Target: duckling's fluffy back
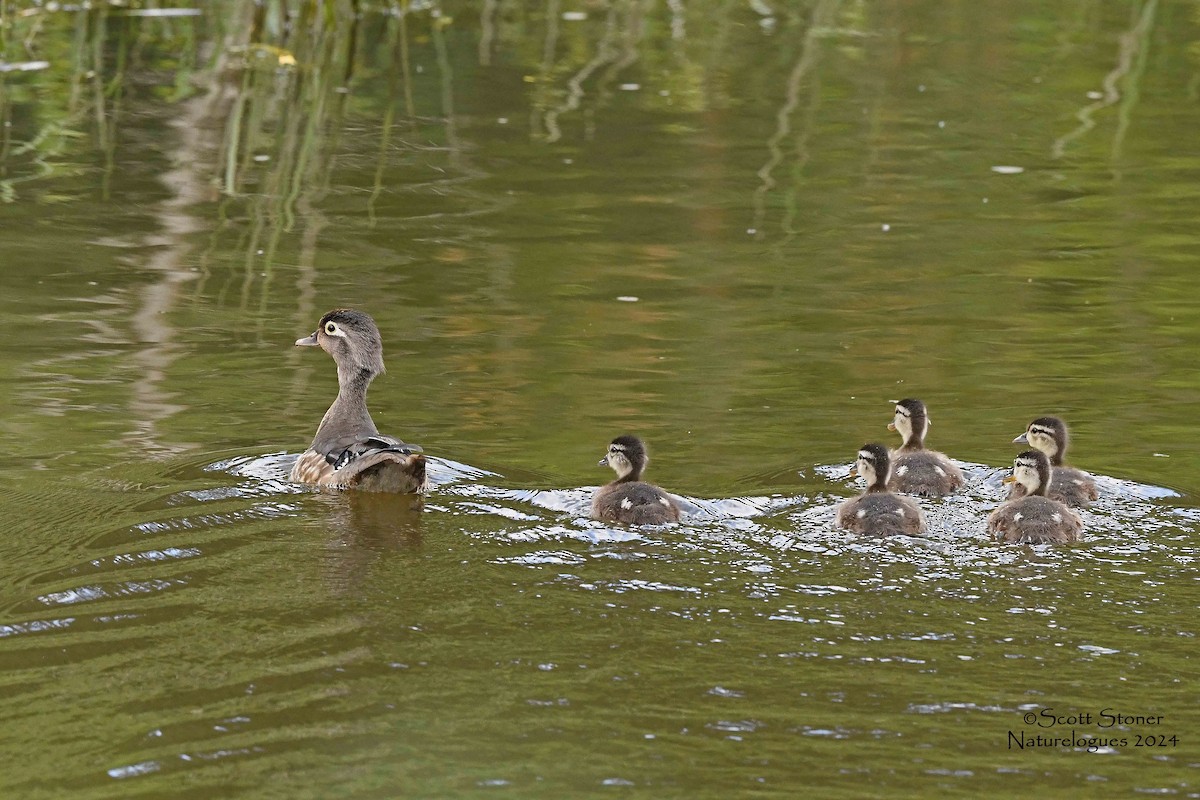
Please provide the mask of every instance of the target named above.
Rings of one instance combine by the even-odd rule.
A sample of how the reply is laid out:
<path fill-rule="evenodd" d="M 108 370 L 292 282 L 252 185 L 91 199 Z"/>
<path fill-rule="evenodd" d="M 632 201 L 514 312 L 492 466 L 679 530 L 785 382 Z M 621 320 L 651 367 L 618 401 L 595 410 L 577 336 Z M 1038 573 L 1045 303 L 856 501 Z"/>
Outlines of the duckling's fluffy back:
<path fill-rule="evenodd" d="M 861 495 L 845 502 L 839 507 L 837 515 L 837 526 L 862 535 L 877 536 L 918 534 L 925 532 L 925 522 L 920 508 L 910 499 L 899 497 L 889 492 L 875 492 Z"/>
<path fill-rule="evenodd" d="M 1083 526 L 1080 517 L 1061 502 L 1042 496 L 1029 496 L 1005 502 L 990 515 L 988 521 L 988 532 L 1009 543 L 1065 543 L 1078 541 L 1082 538 Z"/>
<path fill-rule="evenodd" d="M 596 519 L 631 524 L 662 524 L 679 521 L 680 509 L 666 492 L 654 485 L 639 481 L 633 482 L 612 482 L 600 488 L 593 497 L 591 516 Z"/>
<path fill-rule="evenodd" d="M 902 449 L 892 453 L 892 468 L 887 487 L 892 491 L 911 493 L 927 497 L 939 497 L 956 491 L 964 485 L 964 478 L 961 470 L 942 453 L 930 450 L 907 451 Z"/>

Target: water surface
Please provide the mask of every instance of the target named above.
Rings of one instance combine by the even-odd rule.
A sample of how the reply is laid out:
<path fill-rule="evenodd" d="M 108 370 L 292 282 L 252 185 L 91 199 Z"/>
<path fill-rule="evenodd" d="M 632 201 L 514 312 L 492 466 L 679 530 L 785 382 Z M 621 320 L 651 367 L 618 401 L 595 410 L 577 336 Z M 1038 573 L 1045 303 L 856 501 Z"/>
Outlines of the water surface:
<path fill-rule="evenodd" d="M 802 786 L 823 797 L 1195 794 L 1196 491 L 1200 490 L 1196 225 L 1200 163 L 1196 7 L 1189 2 L 1099 3 L 521 3 L 330 4 L 325 11 L 230 0 L 169 14 L 156 7 L 0 8 L 0 263 L 9 346 L 1 351 L 6 522 L 0 643 L 5 792 L 18 797 L 791 796 Z M 367 309 L 382 327 L 389 371 L 372 386 L 370 404 L 380 428 L 425 446 L 436 486 L 425 500 L 309 491 L 285 479 L 337 389 L 328 357 L 290 344 L 336 305 Z M 832 529 L 835 506 L 858 489 L 845 473 L 860 443 L 889 440 L 890 399 L 920 396 L 931 408 L 930 443 L 960 461 L 970 481 L 963 495 L 926 504 L 928 537 L 862 542 Z M 1073 463 L 1098 475 L 1104 497 L 1085 514 L 1088 541 L 1065 548 L 997 546 L 983 532 L 1026 422 L 1047 412 L 1066 416 L 1074 433 Z M 650 441 L 652 478 L 681 497 L 689 514 L 678 527 L 612 528 L 585 518 L 606 442 L 627 431 Z M 1105 725 L 1101 711 L 1163 719 Z M 1076 742 L 1016 746 L 1038 733 Z"/>

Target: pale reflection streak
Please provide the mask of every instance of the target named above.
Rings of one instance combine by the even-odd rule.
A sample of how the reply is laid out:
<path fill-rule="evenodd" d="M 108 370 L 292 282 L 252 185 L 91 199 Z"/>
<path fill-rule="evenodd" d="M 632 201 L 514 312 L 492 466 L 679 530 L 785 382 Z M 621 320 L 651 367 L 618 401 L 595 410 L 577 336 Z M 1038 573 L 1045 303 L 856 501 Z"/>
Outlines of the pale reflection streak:
<path fill-rule="evenodd" d="M 618 35 L 615 8 L 610 8 L 605 23 L 605 32 L 597 46 L 597 54 L 567 81 L 568 93 L 566 100 L 558 106 L 546 112 L 543 118 L 547 135 L 546 142 L 551 143 L 559 141 L 562 135 L 558 122 L 560 116 L 578 109 L 585 94 L 582 85 L 597 69 L 616 60 L 619 54 L 614 45 Z"/>
<path fill-rule="evenodd" d="M 667 0 L 667 6 L 671 13 L 671 23 L 672 39 L 678 41 L 686 40 L 686 10 L 682 0 Z"/>
<path fill-rule="evenodd" d="M 1120 35 L 1116 66 L 1105 77 L 1102 83 L 1104 91 L 1102 98 L 1081 108 L 1075 115 L 1081 123 L 1073 130 L 1055 140 L 1051 150 L 1052 155 L 1055 159 L 1064 157 L 1068 144 L 1089 132 L 1096 124 L 1093 117 L 1097 112 L 1115 104 L 1122 99 L 1117 83 L 1132 72 L 1136 58 L 1138 68 L 1135 75 L 1140 76 L 1144 68 L 1146 55 L 1149 45 L 1149 33 L 1152 28 L 1158 0 L 1149 0 L 1142 8 L 1136 22 L 1131 28 Z M 1131 84 L 1127 99 L 1119 113 L 1118 126 L 1113 142 L 1112 155 L 1114 160 L 1119 158 L 1133 105 L 1137 98 L 1137 86 Z"/>
<path fill-rule="evenodd" d="M 541 60 L 536 84 L 544 90 L 549 86 L 557 48 L 559 29 L 559 0 L 547 0 L 545 17 L 546 29 Z M 541 103 L 536 100 L 530 104 L 530 132 L 535 133 L 539 130 L 541 119 Z"/>
<path fill-rule="evenodd" d="M 397 41 L 390 51 L 393 61 L 398 60 L 400 69 L 397 71 L 395 62 L 388 71 L 388 103 L 385 111 L 375 172 L 371 191 L 367 203 L 368 225 L 373 228 L 377 225 L 376 205 L 385 188 L 383 180 L 395 122 L 395 118 L 398 101 L 398 77 L 403 90 L 406 118 L 410 129 L 415 129 L 415 107 L 413 97 L 408 41 L 407 13 L 403 13 L 398 16 L 397 24 L 400 31 L 391 34 Z M 395 55 L 398 47 L 399 55 Z"/>
<path fill-rule="evenodd" d="M 481 29 L 478 50 L 479 62 L 481 66 L 491 66 L 491 50 L 495 35 L 495 16 L 497 8 L 497 0 L 485 0 L 480 15 L 480 23 Z"/>
<path fill-rule="evenodd" d="M 194 235 L 205 229 L 205 223 L 189 210 L 210 199 L 209 181 L 220 145 L 221 124 L 228 116 L 236 95 L 218 79 L 224 64 L 226 48 L 217 54 L 214 70 L 194 76 L 203 92 L 175 106 L 179 113 L 170 123 L 176 134 L 176 147 L 167 151 L 173 166 L 159 178 L 170 193 L 153 214 L 161 228 L 148 243 L 161 246 L 143 267 L 158 274 L 159 279 L 144 290 L 130 320 L 137 342 L 147 344 L 131 356 L 134 363 L 132 393 L 129 406 L 134 427 L 127 437 L 146 449 L 178 453 L 193 446 L 185 444 L 164 445 L 157 432 L 159 422 L 187 407 L 171 402 L 172 395 L 161 388 L 169 369 L 181 353 L 181 347 L 173 342 L 176 333 L 168 315 L 177 303 L 182 285 L 197 278 L 198 274 L 187 267 Z"/>
<path fill-rule="evenodd" d="M 813 11 L 812 17 L 804 37 L 801 54 L 790 74 L 786 84 L 785 101 L 776 115 L 777 123 L 776 130 L 766 143 L 770 158 L 756 173 L 762 182 L 753 195 L 753 220 L 751 226 L 758 238 L 764 237 L 763 225 L 765 224 L 767 196 L 777 184 L 772 174 L 785 158 L 780 145 L 791 131 L 791 117 L 799 103 L 800 88 L 805 77 L 813 70 L 821 55 L 820 37 L 830 26 L 831 20 L 840 0 L 821 0 Z M 808 136 L 806 132 L 797 138 L 797 151 L 800 168 L 806 163 L 809 157 L 804 144 Z"/>

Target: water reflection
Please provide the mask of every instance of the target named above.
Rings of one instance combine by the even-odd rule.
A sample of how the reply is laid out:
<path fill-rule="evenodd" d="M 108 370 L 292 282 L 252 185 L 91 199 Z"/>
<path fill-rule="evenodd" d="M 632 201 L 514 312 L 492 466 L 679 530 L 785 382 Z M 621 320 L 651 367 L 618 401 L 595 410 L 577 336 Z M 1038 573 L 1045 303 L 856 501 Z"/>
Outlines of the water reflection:
<path fill-rule="evenodd" d="M 1109 702 L 1162 710 L 1180 732 L 1199 722 L 1178 694 L 1195 642 L 1196 336 L 1193 124 L 1195 16 L 1186 2 L 1034 4 L 676 2 L 219 2 L 174 18 L 151 6 L 0 3 L 0 186 L 9 346 L 2 349 L 7 530 L 0 629 L 8 794 L 88 796 L 252 793 L 265 785 L 314 795 L 462 795 L 485 787 L 564 797 L 617 787 L 639 794 L 789 794 L 800 770 L 818 794 L 928 794 L 930 777 L 964 794 L 1075 791 L 1081 764 L 1112 793 L 1189 791 L 1186 750 L 1123 751 L 1117 760 L 1064 750 L 1009 752 L 1002 743 L 1025 709 Z M 390 370 L 371 391 L 379 421 L 428 447 L 435 488 L 424 500 L 315 492 L 285 479 L 333 389 L 333 372 L 290 346 L 325 308 L 369 307 L 384 329 Z M 866 542 L 832 529 L 833 509 L 856 490 L 839 459 L 880 429 L 875 404 L 897 392 L 939 399 L 938 445 L 967 459 L 968 492 L 928 506 L 930 536 Z M 1087 540 L 1074 547 L 1000 547 L 983 535 L 1015 429 L 1048 408 L 1067 412 L 1105 495 L 1087 514 Z M 656 477 L 682 493 L 683 524 L 643 530 L 588 520 L 596 444 L 619 427 L 656 442 Z"/>

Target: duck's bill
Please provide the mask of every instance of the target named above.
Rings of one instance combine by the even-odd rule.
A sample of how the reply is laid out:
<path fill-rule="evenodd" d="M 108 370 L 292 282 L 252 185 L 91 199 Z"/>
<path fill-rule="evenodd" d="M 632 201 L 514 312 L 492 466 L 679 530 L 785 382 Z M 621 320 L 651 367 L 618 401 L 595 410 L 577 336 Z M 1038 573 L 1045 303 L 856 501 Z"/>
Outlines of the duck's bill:
<path fill-rule="evenodd" d="M 896 427 L 894 423 L 888 423 L 887 428 L 890 431 L 895 431 Z"/>
<path fill-rule="evenodd" d="M 607 466 L 608 464 L 607 457 L 606 457 L 599 459 L 598 466 Z"/>
<path fill-rule="evenodd" d="M 1008 475 L 1002 479 L 1002 483 L 1007 484 L 1012 483 L 1016 481 L 1016 477 L 1013 475 Z"/>
<path fill-rule="evenodd" d="M 317 339 L 317 333 L 315 332 L 307 337 L 300 338 L 295 341 L 295 346 L 319 346 L 319 343 Z"/>
<path fill-rule="evenodd" d="M 1014 443 L 1028 444 L 1027 433 L 1023 433 L 1011 441 Z"/>

